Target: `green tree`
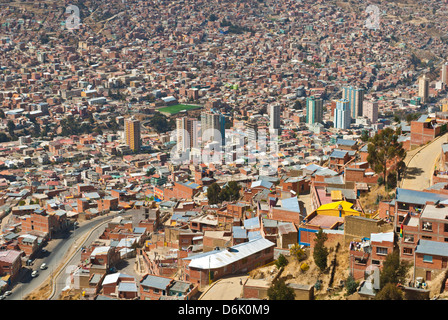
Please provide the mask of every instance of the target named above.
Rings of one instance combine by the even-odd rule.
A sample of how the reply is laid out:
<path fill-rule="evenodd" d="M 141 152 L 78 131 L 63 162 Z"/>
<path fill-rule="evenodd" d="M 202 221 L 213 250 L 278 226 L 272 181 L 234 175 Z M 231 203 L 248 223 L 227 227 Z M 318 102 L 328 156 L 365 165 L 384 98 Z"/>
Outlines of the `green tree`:
<path fill-rule="evenodd" d="M 208 20 L 214 22 L 212 21 L 217 21 L 218 19 L 218 17 L 214 14 L 213 13 L 211 14 L 210 15 L 208 19 Z"/>
<path fill-rule="evenodd" d="M 346 286 L 347 295 L 350 295 L 356 292 L 357 288 L 359 284 L 359 282 L 355 281 L 355 280 L 352 275 L 351 276 L 350 274 L 346 280 L 345 288 Z"/>
<path fill-rule="evenodd" d="M 321 228 L 316 234 L 315 237 L 315 245 L 314 249 L 313 254 L 314 261 L 320 270 L 323 271 L 327 268 L 327 258 L 329 253 L 327 248 L 326 248 L 324 244 L 328 237 L 327 236 L 323 231 Z"/>
<path fill-rule="evenodd" d="M 361 134 L 360 140 L 361 139 L 363 142 L 367 142 L 369 139 L 369 134 L 367 130 L 363 130 Z"/>
<path fill-rule="evenodd" d="M 157 132 L 160 133 L 164 133 L 170 130 L 173 124 L 173 121 L 168 122 L 167 117 L 161 113 L 160 112 L 156 112 L 152 118 L 149 121 L 150 126 Z"/>
<path fill-rule="evenodd" d="M 235 181 L 231 181 L 227 183 L 225 187 L 221 189 L 219 196 L 219 198 L 220 202 L 225 201 L 234 201 L 239 199 L 240 198 L 240 194 L 241 186 Z"/>
<path fill-rule="evenodd" d="M 284 280 L 277 280 L 269 287 L 267 292 L 269 300 L 294 300 L 295 298 L 295 293 L 293 289 L 287 286 Z"/>
<path fill-rule="evenodd" d="M 8 120 L 7 125 L 7 129 L 10 135 L 12 136 L 14 133 L 14 131 L 16 127 L 13 121 L 12 120 Z"/>
<path fill-rule="evenodd" d="M 392 283 L 389 283 L 383 287 L 375 296 L 375 300 L 404 300 L 404 295 L 402 290 Z"/>
<path fill-rule="evenodd" d="M 220 186 L 215 182 L 216 183 L 212 183 L 207 189 L 207 196 L 209 204 L 211 205 L 219 203 L 219 195 L 221 191 L 221 190 Z"/>
<path fill-rule="evenodd" d="M 4 132 L 0 132 L 0 142 L 9 142 L 10 140 L 10 139 Z"/>
<path fill-rule="evenodd" d="M 279 269 L 287 265 L 288 263 L 288 259 L 287 261 L 286 257 L 282 254 L 281 253 L 275 262 L 276 267 Z"/>
<path fill-rule="evenodd" d="M 398 250 L 396 250 L 386 256 L 386 259 L 383 264 L 383 267 L 380 273 L 380 287 L 383 288 L 390 283 L 396 285 L 399 283 L 405 283 L 407 273 L 410 267 L 410 264 L 400 259 Z"/>
<path fill-rule="evenodd" d="M 383 176 L 385 185 L 387 186 L 387 166 L 390 161 L 396 161 L 399 171 L 404 168 L 403 158 L 407 155 L 402 143 L 397 141 L 399 136 L 396 131 L 390 128 L 386 128 L 369 139 L 368 148 L 368 155 L 367 160 L 374 171 L 378 174 L 382 174 Z"/>

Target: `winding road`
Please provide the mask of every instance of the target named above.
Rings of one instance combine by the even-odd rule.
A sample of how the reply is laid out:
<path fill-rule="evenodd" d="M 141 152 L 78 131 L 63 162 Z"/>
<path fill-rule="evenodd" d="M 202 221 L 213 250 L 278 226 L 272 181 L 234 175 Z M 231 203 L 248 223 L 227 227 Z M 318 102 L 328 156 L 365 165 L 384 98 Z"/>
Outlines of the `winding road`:
<path fill-rule="evenodd" d="M 405 159 L 406 169 L 403 180 L 401 182 L 400 187 L 406 189 L 419 190 L 423 190 L 431 186 L 432 182 L 431 178 L 442 150 L 442 144 L 447 143 L 448 133 L 445 133 L 435 139 L 430 143 L 408 152 Z"/>

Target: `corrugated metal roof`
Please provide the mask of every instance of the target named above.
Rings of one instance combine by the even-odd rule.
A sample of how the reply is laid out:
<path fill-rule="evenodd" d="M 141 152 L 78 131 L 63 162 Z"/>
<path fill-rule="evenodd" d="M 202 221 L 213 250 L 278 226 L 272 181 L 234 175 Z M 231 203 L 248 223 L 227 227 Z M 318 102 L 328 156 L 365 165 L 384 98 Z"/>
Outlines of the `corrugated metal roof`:
<path fill-rule="evenodd" d="M 118 291 L 121 292 L 138 292 L 137 286 L 136 283 L 132 282 L 120 282 L 120 284 L 118 286 Z"/>
<path fill-rule="evenodd" d="M 244 227 L 249 230 L 252 229 L 260 228 L 259 218 L 257 217 L 253 217 L 255 218 L 245 219 L 243 223 L 244 223 Z"/>
<path fill-rule="evenodd" d="M 436 202 L 438 200 L 447 200 L 448 196 L 446 195 L 432 193 L 420 191 L 405 189 L 397 188 L 396 193 L 396 201 L 405 203 L 418 204 L 425 205 L 427 201 L 432 201 Z"/>
<path fill-rule="evenodd" d="M 418 253 L 432 255 L 436 255 L 441 256 L 448 257 L 448 243 L 434 241 L 424 240 L 419 240 L 419 242 L 416 248 L 415 252 Z"/>
<path fill-rule="evenodd" d="M 257 238 L 257 239 L 244 243 L 236 245 L 230 248 L 217 251 L 213 251 L 207 255 L 201 255 L 191 256 L 183 259 L 186 260 L 191 260 L 189 267 L 193 268 L 204 269 L 214 269 L 222 267 L 230 264 L 234 262 L 250 256 L 256 253 L 276 245 L 272 242 L 264 238 Z"/>
<path fill-rule="evenodd" d="M 171 283 L 172 279 L 157 276 L 151 275 L 147 275 L 145 279 L 140 282 L 141 285 L 145 286 L 162 290 L 166 290 L 166 289 L 169 285 Z"/>

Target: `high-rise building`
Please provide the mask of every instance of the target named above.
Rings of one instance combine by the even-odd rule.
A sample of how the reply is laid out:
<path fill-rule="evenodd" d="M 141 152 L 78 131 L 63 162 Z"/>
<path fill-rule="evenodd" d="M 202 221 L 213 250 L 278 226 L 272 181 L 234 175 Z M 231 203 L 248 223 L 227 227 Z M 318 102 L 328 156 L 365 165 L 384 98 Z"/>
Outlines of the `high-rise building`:
<path fill-rule="evenodd" d="M 280 121 L 280 105 L 274 104 L 276 105 L 270 105 L 269 108 L 269 115 L 270 119 L 269 130 L 272 132 L 276 131 L 275 132 L 279 133 L 281 128 Z"/>
<path fill-rule="evenodd" d="M 306 123 L 308 124 L 321 123 L 323 120 L 323 101 L 322 99 L 311 96 L 306 99 L 306 111 L 307 109 L 306 118 Z"/>
<path fill-rule="evenodd" d="M 198 146 L 197 127 L 197 120 L 192 118 L 183 117 L 176 119 L 177 141 L 177 150 L 180 152 L 184 152 L 192 148 L 196 148 Z"/>
<path fill-rule="evenodd" d="M 442 65 L 441 72 L 441 81 L 443 84 L 444 85 L 448 85 L 448 62 L 446 62 Z"/>
<path fill-rule="evenodd" d="M 364 101 L 363 104 L 363 115 L 368 118 L 371 122 L 372 123 L 377 123 L 378 117 L 378 102 L 376 101 Z"/>
<path fill-rule="evenodd" d="M 347 99 L 349 101 L 350 111 L 351 118 L 354 119 L 363 115 L 362 112 L 363 112 L 364 88 L 344 87 L 342 91 L 343 95 L 342 96 L 343 99 Z"/>
<path fill-rule="evenodd" d="M 350 110 L 349 101 L 346 99 L 339 99 L 341 100 L 336 100 L 336 107 L 334 113 L 334 127 L 340 129 L 349 129 L 350 127 L 351 121 Z"/>
<path fill-rule="evenodd" d="M 202 138 L 207 140 L 218 141 L 218 137 L 215 134 L 216 130 L 219 132 L 222 145 L 225 145 L 225 119 L 224 115 L 216 113 L 210 112 L 201 112 L 201 126 Z M 213 130 L 206 133 L 210 129 Z M 204 143 L 205 141 L 201 141 Z"/>
<path fill-rule="evenodd" d="M 256 122 L 247 122 L 245 125 L 247 134 L 248 144 L 255 144 L 257 143 L 258 135 L 258 126 Z"/>
<path fill-rule="evenodd" d="M 424 75 L 420 77 L 418 81 L 418 95 L 421 99 L 422 103 L 426 103 L 428 101 L 429 93 L 429 79 L 425 76 L 427 75 Z"/>
<path fill-rule="evenodd" d="M 135 119 L 133 116 L 125 121 L 125 137 L 126 143 L 132 151 L 139 151 L 141 146 L 140 120 Z"/>

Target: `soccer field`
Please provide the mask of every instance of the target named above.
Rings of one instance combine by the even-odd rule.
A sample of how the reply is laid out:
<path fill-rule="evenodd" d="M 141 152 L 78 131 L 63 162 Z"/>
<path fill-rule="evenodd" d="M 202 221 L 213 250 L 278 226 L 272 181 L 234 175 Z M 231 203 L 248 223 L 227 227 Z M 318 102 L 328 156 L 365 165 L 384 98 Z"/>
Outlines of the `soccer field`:
<path fill-rule="evenodd" d="M 189 110 L 194 109 L 201 108 L 201 106 L 185 105 L 181 104 L 176 104 L 178 105 L 174 105 L 157 109 L 157 111 L 162 112 L 170 113 L 171 114 L 175 114 L 183 110 Z"/>

